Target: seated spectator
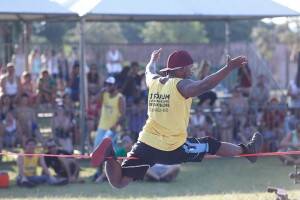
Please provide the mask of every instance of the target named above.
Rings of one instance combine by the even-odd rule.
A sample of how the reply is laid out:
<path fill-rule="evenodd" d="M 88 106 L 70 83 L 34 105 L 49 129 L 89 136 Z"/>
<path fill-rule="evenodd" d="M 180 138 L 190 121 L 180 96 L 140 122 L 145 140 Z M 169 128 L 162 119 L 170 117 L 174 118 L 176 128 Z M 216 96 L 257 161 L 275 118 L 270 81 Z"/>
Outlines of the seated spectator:
<path fill-rule="evenodd" d="M 292 97 L 291 98 L 291 102 L 290 107 L 294 109 L 300 109 L 300 70 L 298 69 L 294 80 L 290 81 L 288 89 L 288 96 Z"/>
<path fill-rule="evenodd" d="M 44 141 L 39 129 L 35 110 L 31 107 L 29 105 L 29 96 L 26 94 L 22 94 L 24 95 L 21 95 L 19 104 L 17 108 L 16 109 L 16 116 L 18 120 L 20 127 L 20 129 L 22 130 L 22 134 L 23 140 L 21 141 L 25 141 L 27 137 L 28 138 L 33 138 L 37 140 L 42 143 Z"/>
<path fill-rule="evenodd" d="M 257 83 L 252 87 L 250 91 L 249 102 L 251 102 L 251 107 L 254 112 L 254 113 L 261 112 L 262 110 L 266 105 L 268 101 L 270 94 L 270 89 L 267 84 L 267 81 L 265 76 L 261 74 L 262 75 L 259 75 L 257 79 Z"/>
<path fill-rule="evenodd" d="M 71 116 L 65 111 L 63 107 L 59 106 L 56 109 L 54 116 L 52 120 L 52 127 L 51 125 L 52 131 L 55 139 L 62 148 L 64 150 L 72 154 L 73 152 L 73 148 L 72 135 L 73 135 L 72 131 L 73 125 Z"/>
<path fill-rule="evenodd" d="M 6 118 L 6 114 L 11 111 L 13 112 L 13 109 L 12 102 L 8 95 L 2 95 L 0 98 L 0 119 L 1 121 L 5 119 Z"/>
<path fill-rule="evenodd" d="M 236 139 L 238 132 L 239 132 L 243 129 L 241 128 L 244 127 L 247 118 L 249 105 L 247 100 L 242 94 L 242 92 L 240 88 L 239 87 L 235 87 L 232 94 L 232 98 L 229 101 L 229 106 L 233 116 L 234 124 L 234 136 Z"/>
<path fill-rule="evenodd" d="M 135 98 L 139 98 L 141 93 L 140 89 L 141 85 L 141 78 L 138 73 L 139 65 L 137 62 L 132 62 L 130 67 L 124 67 L 124 69 L 121 73 L 120 76 L 117 76 L 117 83 L 119 87 L 120 91 L 126 98 L 126 103 L 127 101 L 130 106 L 133 102 Z M 126 75 L 122 73 L 126 73 L 125 72 L 127 71 Z M 128 68 L 128 72 L 127 70 Z"/>
<path fill-rule="evenodd" d="M 189 136 L 194 137 L 202 137 L 206 136 L 207 132 L 206 127 L 207 120 L 206 122 L 206 116 L 203 111 L 200 105 L 195 108 L 195 113 L 191 115 L 190 123 L 190 127 L 191 131 L 190 130 L 191 135 Z"/>
<path fill-rule="evenodd" d="M 17 185 L 21 186 L 22 187 L 34 187 L 41 184 L 46 183 L 53 185 L 58 185 L 63 183 L 63 181 L 51 176 L 50 172 L 45 163 L 45 161 L 43 157 L 36 156 L 30 155 L 24 155 L 20 154 L 17 160 L 18 170 Z M 28 139 L 25 143 L 24 153 L 27 154 L 33 154 L 35 153 L 36 145 L 36 141 L 33 139 Z M 40 175 L 37 174 L 37 170 L 38 166 L 41 166 L 44 174 Z"/>
<path fill-rule="evenodd" d="M 95 95 L 99 92 L 100 86 L 100 77 L 97 69 L 97 65 L 96 64 L 92 64 L 94 65 L 91 65 L 90 70 L 87 75 L 88 91 L 89 94 L 91 95 Z"/>
<path fill-rule="evenodd" d="M 248 97 L 249 95 L 250 90 L 252 85 L 252 79 L 250 67 L 249 68 L 248 63 L 246 66 L 238 69 L 238 87 L 239 87 L 241 92 L 244 97 Z"/>
<path fill-rule="evenodd" d="M 14 63 L 8 63 L 7 66 L 7 73 L 1 78 L 0 83 L 0 93 L 6 95 L 10 97 L 13 103 L 15 103 L 17 97 L 18 97 L 20 90 L 20 84 L 19 80 L 15 74 L 15 68 L 13 64 Z"/>
<path fill-rule="evenodd" d="M 79 178 L 79 174 L 80 168 L 77 162 L 74 158 L 54 157 L 50 157 L 46 156 L 45 159 L 46 164 L 48 168 L 52 168 L 55 172 L 57 177 L 59 177 L 63 179 L 65 179 L 70 183 L 80 182 L 84 181 Z M 71 155 L 69 152 L 62 150 L 58 148 L 56 142 L 52 139 L 51 139 L 46 142 L 47 151 L 46 154 L 59 155 Z"/>
<path fill-rule="evenodd" d="M 6 118 L 2 121 L 3 131 L 3 147 L 6 148 L 11 148 L 16 147 L 16 145 L 18 141 L 18 139 L 20 143 L 22 141 L 19 124 L 16 119 L 12 112 L 8 112 L 6 115 Z"/>
<path fill-rule="evenodd" d="M 52 79 L 49 74 L 47 70 L 43 70 L 41 73 L 41 77 L 39 78 L 38 87 L 38 97 L 39 101 L 37 101 L 41 104 L 46 104 L 49 106 L 53 104 L 55 99 L 56 93 L 56 85 L 55 80 Z"/>
<path fill-rule="evenodd" d="M 97 98 L 98 97 L 94 95 L 90 95 L 88 99 L 87 112 L 87 120 L 88 132 L 91 133 L 92 131 L 96 131 L 97 127 L 97 123 L 99 119 L 99 115 L 101 107 L 101 105 Z M 90 137 L 90 141 L 92 141 L 91 139 Z"/>
<path fill-rule="evenodd" d="M 137 141 L 139 134 L 139 133 L 142 129 L 147 119 L 147 108 L 145 100 L 141 98 L 138 98 L 134 100 L 133 105 L 129 107 L 127 111 L 128 121 L 128 128 L 132 137 L 135 140 L 133 141 Z"/>
<path fill-rule="evenodd" d="M 285 136 L 280 143 L 279 150 L 280 151 L 299 151 L 300 149 L 300 123 L 298 122 L 295 130 L 292 131 Z M 300 159 L 299 155 L 284 155 L 280 156 L 284 164 L 289 165 L 296 165 L 300 164 Z"/>
<path fill-rule="evenodd" d="M 213 91 L 207 91 L 199 96 L 199 101 L 198 105 L 202 106 L 203 103 L 208 101 L 208 103 L 210 107 L 214 106 L 215 102 L 217 99 L 217 94 Z M 201 67 L 198 73 L 197 78 L 200 80 L 204 79 L 205 77 L 209 75 L 211 66 L 209 62 L 206 60 L 204 60 L 201 65 Z"/>
<path fill-rule="evenodd" d="M 261 126 L 262 126 L 262 132 L 265 139 L 265 146 L 267 151 L 276 151 L 278 147 L 278 141 L 282 140 L 283 135 L 284 125 L 285 114 L 286 115 L 285 111 L 280 109 L 280 107 L 278 107 L 279 101 L 275 98 L 274 98 L 269 101 L 267 105 L 263 111 Z"/>
<path fill-rule="evenodd" d="M 80 67 L 78 62 L 75 62 L 73 66 L 70 78 L 69 83 L 68 85 L 71 91 L 71 98 L 73 102 L 78 102 L 79 100 L 79 92 L 80 76 L 79 69 Z"/>
<path fill-rule="evenodd" d="M 221 112 L 216 115 L 216 118 L 218 127 L 218 131 L 220 138 L 221 141 L 230 142 L 234 141 L 233 140 L 233 127 L 234 125 L 233 116 L 231 113 L 228 103 L 224 102 L 222 102 L 220 108 L 221 106 Z"/>
<path fill-rule="evenodd" d="M 155 164 L 147 170 L 144 180 L 148 181 L 152 181 L 169 182 L 174 181 L 180 171 L 180 165 L 169 165 L 159 164 Z"/>
<path fill-rule="evenodd" d="M 32 104 L 34 103 L 36 96 L 36 94 L 34 90 L 34 85 L 31 78 L 31 74 L 30 73 L 25 71 L 26 72 L 23 72 L 21 79 L 20 90 L 20 94 L 24 94 L 28 95 L 31 105 Z"/>

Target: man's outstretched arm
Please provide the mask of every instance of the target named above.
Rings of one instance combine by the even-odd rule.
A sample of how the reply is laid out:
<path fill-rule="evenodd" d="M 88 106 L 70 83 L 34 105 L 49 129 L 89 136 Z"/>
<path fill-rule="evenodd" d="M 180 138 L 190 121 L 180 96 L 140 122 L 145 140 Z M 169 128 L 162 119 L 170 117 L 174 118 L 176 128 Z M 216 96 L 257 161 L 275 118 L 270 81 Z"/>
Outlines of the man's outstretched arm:
<path fill-rule="evenodd" d="M 153 79 L 157 77 L 159 77 L 159 76 L 156 72 L 156 63 L 159 58 L 160 54 L 160 53 L 162 49 L 161 48 L 157 50 L 152 51 L 151 58 L 149 62 L 146 67 L 145 72 L 147 86 L 149 86 L 149 84 L 151 81 Z"/>
<path fill-rule="evenodd" d="M 231 59 L 228 56 L 227 63 L 223 68 L 216 72 L 208 76 L 202 80 L 192 81 L 194 80 L 185 79 L 181 81 L 177 84 L 177 88 L 180 93 L 186 98 L 194 97 L 198 96 L 207 91 L 210 90 L 220 83 L 220 82 L 230 74 L 230 72 L 239 67 L 243 67 L 247 64 L 247 60 L 244 56 L 241 56 Z"/>

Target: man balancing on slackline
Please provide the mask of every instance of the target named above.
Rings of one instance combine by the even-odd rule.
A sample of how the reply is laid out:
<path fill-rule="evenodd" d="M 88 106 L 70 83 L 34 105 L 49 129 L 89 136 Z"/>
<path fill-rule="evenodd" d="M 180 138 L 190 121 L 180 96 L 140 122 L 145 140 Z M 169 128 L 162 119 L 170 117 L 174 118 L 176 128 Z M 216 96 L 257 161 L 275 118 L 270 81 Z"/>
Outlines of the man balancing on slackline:
<path fill-rule="evenodd" d="M 138 139 L 125 159 L 122 164 L 117 162 L 110 138 L 105 138 L 101 144 L 95 149 L 91 156 L 91 162 L 94 167 L 98 166 L 106 161 L 106 171 L 108 180 L 113 187 L 122 188 L 128 185 L 131 181 L 143 178 L 148 168 L 156 163 L 167 164 L 177 164 L 185 162 L 200 162 L 206 153 L 221 156 L 236 156 L 242 154 L 254 154 L 260 152 L 263 141 L 263 136 L 259 133 L 255 133 L 250 141 L 246 144 L 241 144 L 237 145 L 230 143 L 222 142 L 210 137 L 196 138 L 187 138 L 187 128 L 189 120 L 190 109 L 192 101 L 192 97 L 196 97 L 205 92 L 213 88 L 235 69 L 241 67 L 245 67 L 247 60 L 243 55 L 232 59 L 228 55 L 226 65 L 218 71 L 208 76 L 202 80 L 195 81 L 190 79 L 193 60 L 188 52 L 184 51 L 176 51 L 169 55 L 166 68 L 159 70 L 167 75 L 162 77 L 156 73 L 156 64 L 161 52 L 161 48 L 152 52 L 150 61 L 146 67 L 146 82 L 149 89 L 148 100 L 148 119 L 141 132 Z M 252 163 L 256 162 L 257 156 L 250 156 L 246 158 Z"/>

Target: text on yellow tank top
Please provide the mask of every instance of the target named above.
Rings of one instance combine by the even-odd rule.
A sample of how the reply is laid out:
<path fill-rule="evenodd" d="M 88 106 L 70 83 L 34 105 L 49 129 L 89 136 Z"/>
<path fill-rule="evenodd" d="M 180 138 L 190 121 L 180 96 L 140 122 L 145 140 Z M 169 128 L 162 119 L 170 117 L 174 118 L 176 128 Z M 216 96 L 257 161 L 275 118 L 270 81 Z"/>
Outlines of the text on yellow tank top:
<path fill-rule="evenodd" d="M 39 157 L 35 156 L 24 156 L 24 175 L 27 176 L 36 176 L 37 172 L 38 163 L 39 159 Z"/>
<path fill-rule="evenodd" d="M 121 114 L 119 108 L 119 99 L 120 99 L 122 95 L 119 93 L 113 97 L 110 97 L 110 94 L 107 92 L 106 91 L 103 95 L 103 99 L 101 113 L 100 119 L 98 127 L 105 130 L 108 130 L 112 128 L 112 126 L 114 126 L 118 120 Z"/>
<path fill-rule="evenodd" d="M 176 149 L 182 145 L 186 141 L 187 133 L 187 129 L 189 121 L 190 110 L 192 99 L 190 98 L 186 99 L 180 94 L 177 88 L 177 83 L 183 79 L 175 78 L 170 78 L 167 82 L 163 84 L 157 79 L 152 80 L 149 85 L 148 104 L 148 119 L 141 133 L 140 132 L 139 140 L 155 148 L 165 151 L 171 151 Z"/>

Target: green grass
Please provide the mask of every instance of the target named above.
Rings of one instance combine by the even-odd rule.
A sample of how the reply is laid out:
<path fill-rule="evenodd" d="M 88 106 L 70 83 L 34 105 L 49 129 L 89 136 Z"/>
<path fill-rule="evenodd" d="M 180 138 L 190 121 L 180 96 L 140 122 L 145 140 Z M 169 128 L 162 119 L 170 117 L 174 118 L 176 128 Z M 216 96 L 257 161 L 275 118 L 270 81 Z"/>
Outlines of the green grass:
<path fill-rule="evenodd" d="M 291 199 L 299 199 L 300 195 L 299 185 L 294 185 L 288 176 L 289 172 L 293 171 L 293 167 L 283 166 L 279 160 L 275 158 L 262 158 L 255 164 L 249 164 L 246 159 L 238 158 L 231 158 L 229 159 L 219 159 L 205 160 L 201 163 L 195 163 L 183 164 L 181 173 L 175 181 L 171 183 L 161 183 L 135 182 L 126 188 L 121 190 L 113 189 L 107 183 L 97 184 L 91 183 L 88 178 L 95 170 L 89 168 L 87 162 L 80 163 L 84 166 L 82 172 L 82 176 L 88 181 L 84 184 L 72 184 L 65 186 L 49 186 L 45 185 L 32 189 L 20 188 L 14 185 L 13 181 L 9 189 L 0 189 L 0 199 L 66 199 L 70 200 L 75 199 L 115 199 L 119 200 L 124 199 L 162 199 L 166 200 L 170 199 L 175 200 L 187 199 L 192 200 L 196 199 L 203 200 L 213 199 L 220 200 L 241 200 L 251 199 L 260 200 L 275 199 L 275 195 L 266 192 L 266 187 L 271 186 L 285 188 L 288 192 Z M 11 163 L 0 163 L 0 170 L 7 170 L 13 179 L 16 174 L 16 167 Z"/>

